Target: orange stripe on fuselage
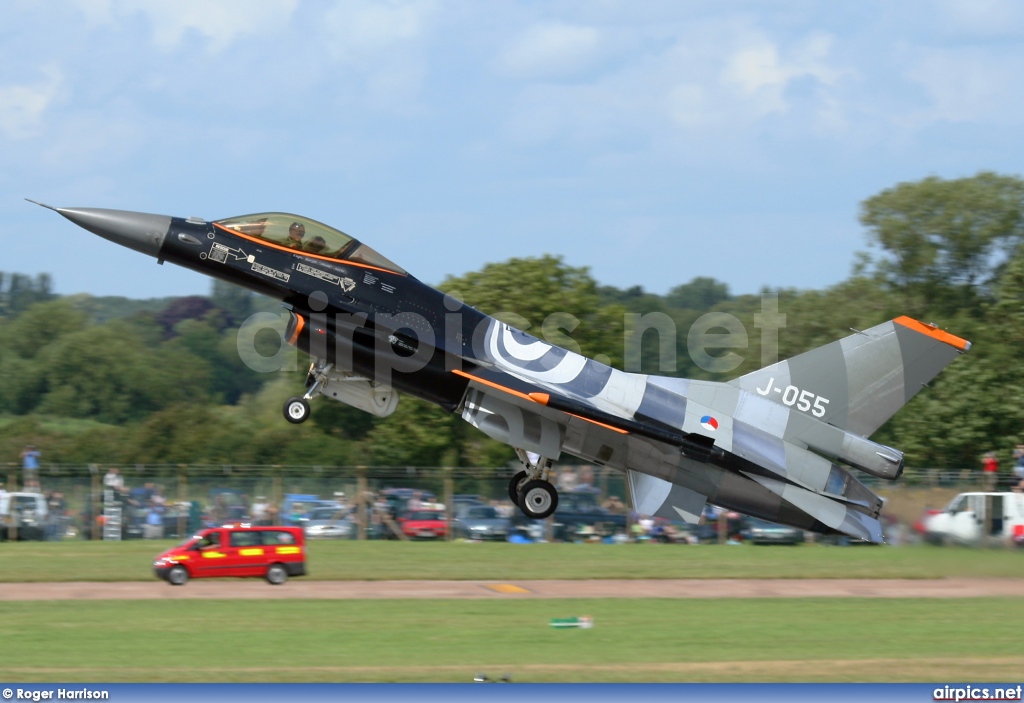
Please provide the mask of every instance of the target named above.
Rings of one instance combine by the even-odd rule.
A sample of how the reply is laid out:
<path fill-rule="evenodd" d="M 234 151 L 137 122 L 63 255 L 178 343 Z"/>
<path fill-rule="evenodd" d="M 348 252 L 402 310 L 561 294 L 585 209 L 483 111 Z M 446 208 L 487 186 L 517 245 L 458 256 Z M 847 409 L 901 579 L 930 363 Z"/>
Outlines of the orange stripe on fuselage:
<path fill-rule="evenodd" d="M 547 406 L 550 399 L 550 394 L 536 392 L 528 394 L 524 394 L 501 385 L 458 370 L 453 370 L 453 373 L 468 378 L 477 382 L 527 400 Z M 630 434 L 627 430 L 619 428 L 570 412 L 562 411 L 569 415 L 621 434 Z"/>
<path fill-rule="evenodd" d="M 572 413 L 566 413 L 571 416 L 591 423 L 596 425 L 613 431 L 620 434 L 628 434 L 630 433 L 626 430 L 579 415 Z"/>
<path fill-rule="evenodd" d="M 452 370 L 454 374 L 461 376 L 512 395 L 532 402 L 537 402 L 529 395 L 516 391 L 512 389 L 459 370 Z"/>
<path fill-rule="evenodd" d="M 395 275 L 407 275 L 387 269 L 374 266 L 345 259 L 339 259 L 315 254 L 295 249 L 266 240 L 249 235 L 213 222 L 212 224 L 222 230 L 233 235 L 246 239 L 256 244 L 263 245 L 289 253 L 339 264 L 352 265 L 363 268 Z"/>
<path fill-rule="evenodd" d="M 923 323 L 907 316 L 902 316 L 893 320 L 893 322 L 952 346 L 962 351 L 966 351 L 971 347 L 970 342 L 961 338 L 939 329 L 936 326 Z"/>

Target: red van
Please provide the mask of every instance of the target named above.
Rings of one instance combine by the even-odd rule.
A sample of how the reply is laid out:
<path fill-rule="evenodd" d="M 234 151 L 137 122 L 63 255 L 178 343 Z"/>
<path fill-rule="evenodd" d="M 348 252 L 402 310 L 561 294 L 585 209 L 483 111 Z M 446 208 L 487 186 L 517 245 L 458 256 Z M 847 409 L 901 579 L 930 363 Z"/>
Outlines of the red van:
<path fill-rule="evenodd" d="M 264 577 L 270 583 L 276 585 L 283 584 L 289 576 L 301 576 L 306 574 L 305 563 L 306 554 L 304 534 L 301 527 L 251 526 L 226 526 L 203 530 L 180 545 L 161 554 L 154 562 L 155 575 L 173 585 L 183 585 L 191 578 L 228 577 Z"/>

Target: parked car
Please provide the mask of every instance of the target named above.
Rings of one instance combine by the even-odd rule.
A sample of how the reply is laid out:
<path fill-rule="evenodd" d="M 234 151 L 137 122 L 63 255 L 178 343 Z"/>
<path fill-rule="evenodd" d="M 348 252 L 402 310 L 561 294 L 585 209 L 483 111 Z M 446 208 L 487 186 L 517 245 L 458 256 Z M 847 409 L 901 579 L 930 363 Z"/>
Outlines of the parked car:
<path fill-rule="evenodd" d="M 612 534 L 626 529 L 626 515 L 605 509 L 598 503 L 599 491 L 588 487 L 570 491 L 559 492 L 558 505 L 553 515 L 553 538 L 557 541 L 568 541 L 574 539 L 582 527 L 587 526 L 594 528 L 599 534 Z M 513 525 L 517 527 L 528 527 L 533 521 L 523 515 L 521 511 L 517 510 L 513 514 Z"/>
<path fill-rule="evenodd" d="M 432 504 L 437 502 L 437 496 L 432 492 L 427 490 L 408 488 L 389 488 L 383 490 L 381 494 L 389 506 L 392 516 L 397 517 L 408 511 L 408 502 L 419 493 L 419 500 L 423 503 L 428 503 Z"/>
<path fill-rule="evenodd" d="M 747 526 L 741 533 L 745 540 L 753 544 L 774 544 L 795 545 L 804 543 L 805 539 L 804 531 L 794 527 L 786 526 L 749 516 Z"/>
<path fill-rule="evenodd" d="M 452 527 L 454 536 L 474 540 L 507 541 L 511 528 L 511 520 L 498 514 L 493 506 L 478 504 L 464 504 L 458 508 L 456 517 L 453 521 Z"/>
<path fill-rule="evenodd" d="M 320 507 L 309 513 L 309 520 L 303 525 L 307 539 L 349 539 L 354 538 L 356 532 L 355 525 L 349 517 L 348 509 L 333 507 Z"/>
<path fill-rule="evenodd" d="M 281 509 L 281 517 L 285 525 L 300 527 L 304 527 L 310 518 L 312 512 L 320 508 L 338 508 L 342 505 L 337 500 L 323 499 L 314 494 L 285 494 Z"/>
<path fill-rule="evenodd" d="M 184 585 L 191 578 L 230 577 L 262 577 L 274 585 L 283 584 L 289 576 L 300 576 L 306 573 L 305 561 L 306 555 L 304 534 L 300 527 L 249 527 L 237 525 L 203 530 L 180 545 L 164 552 L 157 557 L 153 565 L 156 576 L 174 585 Z"/>
<path fill-rule="evenodd" d="M 397 521 L 405 535 L 412 539 L 433 539 L 444 538 L 447 533 L 447 524 L 445 512 L 434 510 L 420 510 L 408 512 L 399 517 Z"/>
<path fill-rule="evenodd" d="M 476 505 L 489 505 L 488 499 L 482 496 L 474 494 L 456 494 L 451 497 L 453 512 L 458 513 L 459 510 L 467 506 Z"/>
<path fill-rule="evenodd" d="M 0 498 L 0 541 L 5 541 L 9 539 L 12 526 L 16 528 L 16 537 L 17 541 L 40 540 L 45 540 L 48 510 L 46 498 L 43 494 L 31 492 L 13 492 L 3 494 Z"/>

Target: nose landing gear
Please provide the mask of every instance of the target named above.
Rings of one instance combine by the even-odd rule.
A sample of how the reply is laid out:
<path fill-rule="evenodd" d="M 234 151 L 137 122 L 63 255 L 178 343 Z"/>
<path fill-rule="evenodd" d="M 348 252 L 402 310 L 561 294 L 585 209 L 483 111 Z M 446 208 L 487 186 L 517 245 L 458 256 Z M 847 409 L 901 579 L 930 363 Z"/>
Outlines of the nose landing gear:
<path fill-rule="evenodd" d="M 285 419 L 289 422 L 295 424 L 299 424 L 306 421 L 310 415 L 310 407 L 308 401 L 302 397 L 291 397 L 285 404 L 283 410 Z"/>
<path fill-rule="evenodd" d="M 317 359 L 311 364 L 307 376 L 306 382 L 307 392 L 301 397 L 296 396 L 288 399 L 284 405 L 283 412 L 285 419 L 292 424 L 300 424 L 306 421 L 311 413 L 309 401 L 319 393 L 321 386 L 325 381 L 333 365 Z"/>

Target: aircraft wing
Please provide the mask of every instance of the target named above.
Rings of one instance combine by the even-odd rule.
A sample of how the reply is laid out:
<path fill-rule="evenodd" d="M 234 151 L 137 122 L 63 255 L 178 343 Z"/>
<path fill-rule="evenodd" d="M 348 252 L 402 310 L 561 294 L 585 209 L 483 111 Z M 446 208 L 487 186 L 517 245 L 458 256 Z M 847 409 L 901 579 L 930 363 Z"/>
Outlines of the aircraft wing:
<path fill-rule="evenodd" d="M 642 514 L 697 523 L 707 500 L 706 492 L 714 489 L 713 472 L 700 469 L 700 462 L 694 461 L 688 487 L 657 476 L 680 478 L 681 445 L 688 440 L 684 435 L 605 413 L 592 405 L 575 398 L 553 395 L 553 389 L 536 386 L 502 374 L 477 369 L 472 372 L 454 372 L 470 380 L 462 411 L 463 418 L 495 440 L 556 460 L 564 451 L 626 473 L 634 509 Z M 706 455 L 708 447 L 698 443 L 693 453 Z"/>
<path fill-rule="evenodd" d="M 826 460 L 807 451 L 789 458 L 788 463 L 776 467 L 771 458 L 748 454 L 749 459 L 715 453 L 728 469 L 707 462 L 713 452 L 706 453 L 703 460 L 686 456 L 687 436 L 629 420 L 602 415 L 596 408 L 562 397 L 551 396 L 550 389 L 531 390 L 529 385 L 497 374 L 479 370 L 462 373 L 470 382 L 461 416 L 493 439 L 555 460 L 564 451 L 626 473 L 633 509 L 642 514 L 697 524 L 706 503 L 724 490 L 745 496 L 750 505 L 742 512 L 752 512 L 769 519 L 820 531 L 832 530 L 872 542 L 882 542 L 882 529 L 877 517 L 881 502 L 842 468 L 832 465 L 846 487 L 846 494 L 826 494 L 802 483 L 796 476 L 801 476 L 801 461 L 821 462 Z M 707 448 L 699 445 L 694 455 Z"/>

